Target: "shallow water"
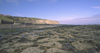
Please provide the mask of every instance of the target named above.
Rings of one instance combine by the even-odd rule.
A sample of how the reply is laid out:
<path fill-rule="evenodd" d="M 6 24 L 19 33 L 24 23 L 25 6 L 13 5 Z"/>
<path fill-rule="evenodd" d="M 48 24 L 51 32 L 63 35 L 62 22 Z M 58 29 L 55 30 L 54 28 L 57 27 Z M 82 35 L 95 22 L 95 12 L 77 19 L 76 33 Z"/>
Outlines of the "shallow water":
<path fill-rule="evenodd" d="M 75 39 L 70 39 L 70 41 L 75 41 Z"/>
<path fill-rule="evenodd" d="M 36 34 L 30 34 L 33 35 L 38 35 Z"/>
<path fill-rule="evenodd" d="M 31 33 L 29 32 L 28 32 L 29 34 Z"/>
<path fill-rule="evenodd" d="M 41 32 L 45 30 L 39 30 Z"/>
<path fill-rule="evenodd" d="M 3 37 L 0 37 L 0 39 L 3 39 Z"/>
<path fill-rule="evenodd" d="M 5 34 L 1 33 L 0 33 L 1 36 Z"/>
<path fill-rule="evenodd" d="M 21 38 L 28 37 L 24 35 L 23 35 Z"/>

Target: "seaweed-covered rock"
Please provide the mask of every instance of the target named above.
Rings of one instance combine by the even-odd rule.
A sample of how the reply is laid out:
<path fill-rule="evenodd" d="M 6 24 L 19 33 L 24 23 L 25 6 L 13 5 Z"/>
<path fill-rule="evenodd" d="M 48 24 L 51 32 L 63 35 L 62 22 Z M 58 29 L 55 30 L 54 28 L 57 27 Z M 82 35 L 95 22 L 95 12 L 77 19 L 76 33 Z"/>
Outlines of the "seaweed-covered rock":
<path fill-rule="evenodd" d="M 21 53 L 40 53 L 44 51 L 42 50 L 40 50 L 39 47 L 31 47 L 29 48 L 28 48 L 22 51 Z"/>

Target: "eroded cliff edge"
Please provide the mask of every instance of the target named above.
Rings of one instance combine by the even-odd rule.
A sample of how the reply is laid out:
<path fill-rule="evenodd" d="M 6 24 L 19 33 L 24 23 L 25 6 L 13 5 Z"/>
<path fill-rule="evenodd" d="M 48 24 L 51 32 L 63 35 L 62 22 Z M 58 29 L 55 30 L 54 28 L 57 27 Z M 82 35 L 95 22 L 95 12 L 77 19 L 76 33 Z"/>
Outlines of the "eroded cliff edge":
<path fill-rule="evenodd" d="M 38 24 L 61 24 L 57 21 L 49 20 L 45 19 L 35 18 L 24 17 L 12 16 L 8 16 L 0 15 L 0 23 L 2 24 L 6 24 L 19 23 L 25 23 Z"/>
<path fill-rule="evenodd" d="M 27 23 L 38 24 L 59 24 L 59 22 L 58 21 L 48 20 L 31 20 L 33 21 L 28 22 L 30 21 L 26 22 Z"/>

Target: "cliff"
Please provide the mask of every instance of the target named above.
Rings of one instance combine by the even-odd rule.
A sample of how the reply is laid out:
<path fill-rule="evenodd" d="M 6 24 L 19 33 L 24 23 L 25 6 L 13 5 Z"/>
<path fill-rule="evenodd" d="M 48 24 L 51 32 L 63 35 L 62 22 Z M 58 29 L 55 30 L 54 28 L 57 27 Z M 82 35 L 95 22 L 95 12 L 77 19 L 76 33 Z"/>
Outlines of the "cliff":
<path fill-rule="evenodd" d="M 50 20 L 36 20 L 32 22 L 32 23 L 36 24 L 34 23 L 39 24 L 59 24 L 59 22 Z"/>
<path fill-rule="evenodd" d="M 49 20 L 37 18 L 33 18 L 25 17 L 11 16 L 8 16 L 0 15 L 0 18 L 1 22 L 0 23 L 3 24 L 1 23 L 3 19 L 3 21 L 12 22 L 25 23 L 38 24 L 59 24 L 59 22 L 57 21 Z"/>

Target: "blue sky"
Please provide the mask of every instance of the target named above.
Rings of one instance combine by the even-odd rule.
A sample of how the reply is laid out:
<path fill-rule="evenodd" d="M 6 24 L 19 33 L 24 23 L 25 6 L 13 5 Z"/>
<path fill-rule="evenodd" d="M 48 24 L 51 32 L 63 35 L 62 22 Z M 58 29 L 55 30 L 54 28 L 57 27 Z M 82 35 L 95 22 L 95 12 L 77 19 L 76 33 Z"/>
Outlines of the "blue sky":
<path fill-rule="evenodd" d="M 10 15 L 15 16 L 30 17 L 34 17 L 43 19 L 54 20 L 58 21 L 62 24 L 100 24 L 100 0 L 0 0 L 0 14 Z"/>

